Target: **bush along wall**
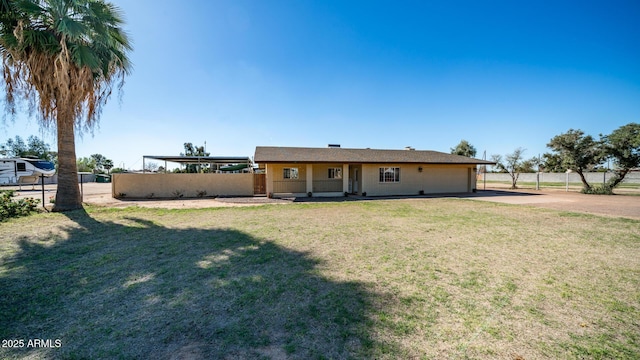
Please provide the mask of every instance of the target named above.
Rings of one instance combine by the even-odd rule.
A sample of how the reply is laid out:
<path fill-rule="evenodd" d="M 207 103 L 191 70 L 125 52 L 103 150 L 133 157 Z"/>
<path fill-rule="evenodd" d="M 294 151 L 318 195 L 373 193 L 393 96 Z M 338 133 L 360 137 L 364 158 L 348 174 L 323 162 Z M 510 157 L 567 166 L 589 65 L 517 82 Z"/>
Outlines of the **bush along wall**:
<path fill-rule="evenodd" d="M 36 211 L 37 205 L 41 201 L 33 198 L 28 198 L 16 200 L 13 199 L 14 195 L 14 190 L 9 190 L 7 191 L 0 191 L 0 222 L 5 221 L 11 218 L 26 216 Z"/>

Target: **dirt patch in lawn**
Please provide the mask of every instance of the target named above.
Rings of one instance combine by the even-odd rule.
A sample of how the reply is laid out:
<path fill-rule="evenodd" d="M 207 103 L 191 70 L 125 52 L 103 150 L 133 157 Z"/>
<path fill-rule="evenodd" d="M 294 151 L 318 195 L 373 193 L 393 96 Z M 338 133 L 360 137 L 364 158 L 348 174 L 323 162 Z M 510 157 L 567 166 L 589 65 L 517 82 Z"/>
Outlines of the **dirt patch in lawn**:
<path fill-rule="evenodd" d="M 481 191 L 470 197 L 476 200 L 533 206 L 557 210 L 627 218 L 640 219 L 640 196 L 628 195 L 590 195 L 574 192 L 568 192 L 553 190 L 489 190 L 485 191 Z"/>

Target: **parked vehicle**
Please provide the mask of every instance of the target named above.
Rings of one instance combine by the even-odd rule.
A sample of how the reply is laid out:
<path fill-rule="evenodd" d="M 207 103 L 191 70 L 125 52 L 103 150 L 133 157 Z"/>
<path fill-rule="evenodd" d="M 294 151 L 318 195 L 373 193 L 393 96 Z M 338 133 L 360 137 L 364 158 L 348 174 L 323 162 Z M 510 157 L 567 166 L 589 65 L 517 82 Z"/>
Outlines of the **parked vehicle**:
<path fill-rule="evenodd" d="M 42 175 L 48 177 L 54 175 L 55 171 L 55 166 L 52 162 L 40 159 L 32 158 L 5 158 L 0 160 L 0 185 L 34 184 L 38 182 L 38 178 Z"/>

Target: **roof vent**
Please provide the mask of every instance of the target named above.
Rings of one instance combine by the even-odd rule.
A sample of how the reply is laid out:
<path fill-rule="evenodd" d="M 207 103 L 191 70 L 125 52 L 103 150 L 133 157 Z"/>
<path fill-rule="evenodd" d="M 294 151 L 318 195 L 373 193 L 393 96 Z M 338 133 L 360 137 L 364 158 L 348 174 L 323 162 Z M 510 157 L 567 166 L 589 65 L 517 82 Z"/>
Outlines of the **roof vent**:
<path fill-rule="evenodd" d="M 413 151 L 416 149 L 410 146 L 406 146 L 405 149 L 406 150 Z"/>
<path fill-rule="evenodd" d="M 331 148 L 339 148 L 342 146 L 339 144 L 328 144 L 328 146 L 326 147 Z"/>

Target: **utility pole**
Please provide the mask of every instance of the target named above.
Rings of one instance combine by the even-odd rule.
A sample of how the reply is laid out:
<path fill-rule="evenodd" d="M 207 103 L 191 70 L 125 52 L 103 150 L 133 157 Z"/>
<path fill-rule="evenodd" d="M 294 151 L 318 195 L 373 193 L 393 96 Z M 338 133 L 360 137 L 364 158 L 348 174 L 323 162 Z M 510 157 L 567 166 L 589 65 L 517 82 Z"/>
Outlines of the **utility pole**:
<path fill-rule="evenodd" d="M 483 167 L 483 190 L 486 190 L 486 164 L 484 164 Z M 486 150 L 484 150 L 483 155 L 483 160 L 487 161 L 486 160 Z"/>
<path fill-rule="evenodd" d="M 540 190 L 540 166 L 541 158 L 539 153 L 538 163 L 538 167 L 536 175 L 536 190 Z"/>

